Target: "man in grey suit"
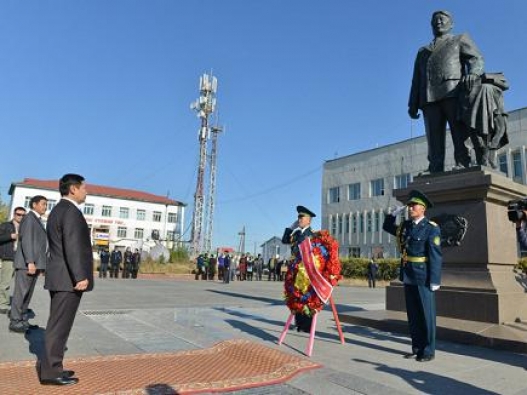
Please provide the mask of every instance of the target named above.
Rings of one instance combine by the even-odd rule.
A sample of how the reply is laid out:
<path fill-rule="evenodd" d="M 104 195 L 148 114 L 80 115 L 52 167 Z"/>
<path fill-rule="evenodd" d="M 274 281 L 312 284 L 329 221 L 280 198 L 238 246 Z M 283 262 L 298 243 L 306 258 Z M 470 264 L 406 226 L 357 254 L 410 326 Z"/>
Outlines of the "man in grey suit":
<path fill-rule="evenodd" d="M 431 23 L 434 36 L 432 43 L 419 49 L 415 62 L 408 110 L 409 116 L 413 119 L 419 119 L 418 109 L 423 111 L 428 147 L 429 172 L 433 173 L 444 172 L 446 127 L 448 121 L 454 148 L 454 156 L 457 166 L 469 167 L 471 161 L 468 149 L 465 143 L 470 133 L 458 117 L 459 103 L 458 99 L 461 88 L 470 91 L 485 69 L 482 55 L 468 34 L 455 35 L 451 34 L 453 23 L 452 15 L 447 11 L 437 11 L 433 13 Z"/>
<path fill-rule="evenodd" d="M 47 243 L 46 231 L 42 221 L 42 217 L 45 213 L 47 209 L 47 198 L 41 195 L 36 195 L 30 201 L 30 210 L 20 223 L 18 245 L 15 255 L 14 263 L 15 273 L 15 279 L 13 295 L 11 306 L 9 330 L 13 332 L 23 333 L 31 327 L 24 313 L 28 308 L 39 274 L 46 269 Z"/>
<path fill-rule="evenodd" d="M 65 348 L 83 293 L 93 289 L 93 261 L 92 248 L 89 228 L 79 206 L 85 201 L 87 193 L 84 178 L 76 174 L 66 174 L 59 180 L 59 190 L 62 198 L 50 213 L 47 224 L 47 231 L 49 246 L 49 258 L 45 281 L 45 288 L 49 290 L 51 299 L 49 316 L 46 328 L 44 350 L 37 367 L 41 385 L 66 385 L 75 384 L 79 381 L 75 376 L 73 371 L 64 369 L 63 362 Z"/>

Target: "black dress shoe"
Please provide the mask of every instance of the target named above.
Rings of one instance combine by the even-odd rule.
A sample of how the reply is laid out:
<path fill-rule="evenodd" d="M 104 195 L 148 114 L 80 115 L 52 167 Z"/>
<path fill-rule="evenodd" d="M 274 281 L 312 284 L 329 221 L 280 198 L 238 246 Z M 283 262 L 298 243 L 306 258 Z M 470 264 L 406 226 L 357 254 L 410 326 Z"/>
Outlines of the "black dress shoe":
<path fill-rule="evenodd" d="M 416 357 L 418 355 L 415 353 L 407 353 L 403 355 L 403 358 L 407 359 L 411 359 Z"/>
<path fill-rule="evenodd" d="M 76 373 L 72 370 L 63 370 L 62 375 L 63 378 L 70 378 L 74 376 L 75 374 Z"/>
<path fill-rule="evenodd" d="M 24 333 L 28 330 L 27 326 L 20 322 L 13 323 L 13 322 L 9 324 L 9 331 L 17 333 Z"/>
<path fill-rule="evenodd" d="M 66 385 L 70 385 L 77 384 L 79 380 L 78 378 L 74 378 L 74 377 L 70 378 L 62 377 L 58 377 L 60 378 L 50 379 L 41 379 L 40 382 L 41 385 L 55 385 L 59 386 Z"/>
<path fill-rule="evenodd" d="M 434 355 L 426 355 L 418 357 L 415 359 L 419 362 L 427 362 L 431 361 L 435 358 Z"/>

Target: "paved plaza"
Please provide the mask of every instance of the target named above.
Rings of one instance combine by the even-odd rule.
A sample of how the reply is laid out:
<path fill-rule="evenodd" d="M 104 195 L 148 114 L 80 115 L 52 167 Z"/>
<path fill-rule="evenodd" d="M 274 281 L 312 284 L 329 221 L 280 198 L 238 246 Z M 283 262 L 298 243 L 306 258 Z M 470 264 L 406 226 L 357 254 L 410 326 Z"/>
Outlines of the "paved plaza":
<path fill-rule="evenodd" d="M 210 348 L 222 341 L 237 339 L 249 340 L 283 352 L 306 358 L 304 354 L 309 335 L 290 330 L 281 346 L 276 344 L 288 314 L 282 298 L 282 282 L 233 282 L 229 284 L 171 278 L 143 278 L 136 280 L 97 280 L 94 291 L 84 295 L 69 341 L 66 358 L 161 353 Z M 341 344 L 331 312 L 328 308 L 319 315 L 312 361 L 321 364 L 321 368 L 304 371 L 283 383 L 230 392 L 236 394 L 447 394 L 527 394 L 527 355 L 439 341 L 435 360 L 426 364 L 404 359 L 402 355 L 410 350 L 408 337 L 404 334 L 382 332 L 370 328 L 343 324 L 345 344 Z M 25 335 L 7 332 L 8 319 L 0 315 L 0 363 L 35 360 L 41 346 L 49 305 L 49 298 L 39 279 L 31 307 L 37 315 L 30 321 L 41 326 Z M 384 309 L 385 288 L 371 289 L 364 287 L 341 286 L 335 289 L 334 298 L 339 312 Z M 104 381 L 104 372 L 98 377 Z"/>

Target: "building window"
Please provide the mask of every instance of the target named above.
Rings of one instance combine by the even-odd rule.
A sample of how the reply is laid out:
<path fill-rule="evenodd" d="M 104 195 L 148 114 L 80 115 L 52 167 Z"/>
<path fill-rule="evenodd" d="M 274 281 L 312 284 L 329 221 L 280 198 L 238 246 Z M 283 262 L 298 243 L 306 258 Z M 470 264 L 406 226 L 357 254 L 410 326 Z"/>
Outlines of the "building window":
<path fill-rule="evenodd" d="M 83 213 L 86 215 L 93 215 L 94 213 L 94 206 L 95 205 L 86 203 L 84 206 Z"/>
<path fill-rule="evenodd" d="M 337 223 L 336 216 L 332 216 L 334 217 L 331 217 L 331 233 L 334 237 L 337 233 Z"/>
<path fill-rule="evenodd" d="M 521 182 L 523 178 L 523 174 L 521 157 L 521 153 L 519 152 L 515 152 L 513 153 L 512 154 L 512 169 L 513 175 L 512 173 L 513 179 L 514 181 Z"/>
<path fill-rule="evenodd" d="M 345 233 L 348 234 L 350 233 L 350 220 L 349 222 L 350 216 L 346 214 L 345 216 L 344 214 L 344 225 Z"/>
<path fill-rule="evenodd" d="M 167 222 L 170 223 L 177 223 L 177 213 L 168 213 Z"/>
<path fill-rule="evenodd" d="M 134 238 L 142 240 L 144 235 L 144 229 L 140 228 L 135 228 L 134 234 Z"/>
<path fill-rule="evenodd" d="M 333 187 L 335 188 L 330 188 L 328 191 L 328 203 L 336 203 L 340 202 L 340 188 L 338 187 Z"/>
<path fill-rule="evenodd" d="M 408 187 L 408 185 L 411 181 L 411 176 L 410 172 L 405 174 L 395 176 L 394 183 L 394 189 L 403 189 Z"/>
<path fill-rule="evenodd" d="M 155 211 L 153 213 L 153 221 L 156 222 L 161 222 L 161 216 L 162 216 L 161 212 Z"/>
<path fill-rule="evenodd" d="M 364 215 L 362 212 L 359 216 L 359 231 L 360 233 L 364 233 Z"/>
<path fill-rule="evenodd" d="M 119 218 L 124 219 L 128 219 L 129 217 L 129 208 L 125 207 L 120 207 L 119 212 Z"/>
<path fill-rule="evenodd" d="M 137 220 L 139 220 L 144 221 L 146 217 L 146 214 L 145 210 L 141 209 L 137 209 Z"/>
<path fill-rule="evenodd" d="M 24 200 L 24 207 L 27 209 L 31 208 L 30 207 L 30 202 L 32 198 L 31 196 L 26 196 Z"/>
<path fill-rule="evenodd" d="M 112 215 L 112 208 L 111 206 L 107 206 L 103 205 L 102 207 L 102 211 L 101 215 L 104 217 L 111 217 Z"/>
<path fill-rule="evenodd" d="M 374 228 L 374 232 L 379 232 L 380 230 L 380 212 L 375 212 L 374 215 L 374 225 L 373 223 Z"/>
<path fill-rule="evenodd" d="M 356 258 L 360 257 L 360 247 L 352 247 L 348 250 L 350 251 L 349 253 L 350 257 Z"/>
<path fill-rule="evenodd" d="M 384 180 L 385 179 L 381 178 L 380 179 L 376 179 L 371 181 L 370 184 L 370 195 L 371 197 L 378 196 L 383 196 L 384 194 Z"/>
<path fill-rule="evenodd" d="M 344 216 L 340 215 L 338 217 L 338 234 L 342 235 L 343 233 L 343 217 Z"/>
<path fill-rule="evenodd" d="M 348 185 L 348 200 L 359 200 L 361 197 L 361 184 L 359 183 L 356 183 Z"/>
<path fill-rule="evenodd" d="M 509 175 L 508 168 L 507 159 L 507 155 L 505 154 L 501 154 L 503 155 L 499 155 L 498 158 L 499 168 L 501 172 L 505 173 L 506 177 L 507 176 Z"/>
<path fill-rule="evenodd" d="M 56 206 L 57 202 L 58 201 L 50 199 L 49 201 L 48 199 L 47 207 L 47 211 L 50 211 Z"/>
<path fill-rule="evenodd" d="M 357 215 L 353 215 L 352 213 L 352 233 L 355 234 L 357 233 Z"/>
<path fill-rule="evenodd" d="M 125 227 L 118 227 L 117 232 L 117 237 L 122 238 L 126 238 L 127 236 L 127 228 Z"/>
<path fill-rule="evenodd" d="M 372 214 L 371 212 L 367 212 L 366 217 L 366 228 L 368 233 L 372 232 Z"/>
<path fill-rule="evenodd" d="M 167 235 L 166 236 L 168 241 L 174 241 L 175 239 L 175 232 L 173 231 L 167 231 Z"/>

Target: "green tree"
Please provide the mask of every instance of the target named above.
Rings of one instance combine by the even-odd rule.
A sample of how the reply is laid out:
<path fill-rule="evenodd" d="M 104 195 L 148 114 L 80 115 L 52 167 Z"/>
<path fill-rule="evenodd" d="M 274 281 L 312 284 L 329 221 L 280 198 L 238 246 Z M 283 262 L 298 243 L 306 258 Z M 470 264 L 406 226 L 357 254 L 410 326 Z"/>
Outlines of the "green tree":
<path fill-rule="evenodd" d="M 1 194 L 0 196 L 0 223 L 6 222 L 8 219 L 9 209 L 8 205 L 4 203 Z"/>

